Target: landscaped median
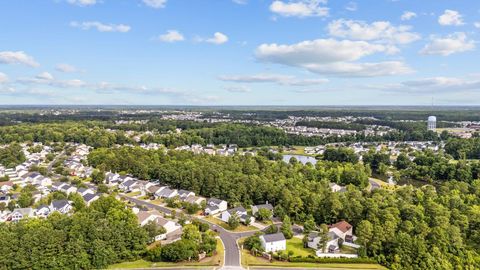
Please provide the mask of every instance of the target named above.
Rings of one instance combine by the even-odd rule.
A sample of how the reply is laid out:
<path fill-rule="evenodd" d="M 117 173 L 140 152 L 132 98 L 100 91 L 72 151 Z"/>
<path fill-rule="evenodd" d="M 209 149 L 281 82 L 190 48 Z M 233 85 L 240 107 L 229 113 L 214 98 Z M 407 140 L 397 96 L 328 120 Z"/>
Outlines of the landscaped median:
<path fill-rule="evenodd" d="M 224 247 L 222 242 L 219 238 L 217 241 L 216 254 L 211 257 L 207 257 L 202 260 L 198 262 L 181 262 L 177 263 L 167 262 L 152 262 L 142 259 L 130 262 L 125 262 L 112 265 L 109 266 L 108 269 L 125 269 L 148 268 L 170 267 L 182 269 L 180 267 L 205 267 L 210 266 L 214 267 L 223 265 L 224 261 Z"/>

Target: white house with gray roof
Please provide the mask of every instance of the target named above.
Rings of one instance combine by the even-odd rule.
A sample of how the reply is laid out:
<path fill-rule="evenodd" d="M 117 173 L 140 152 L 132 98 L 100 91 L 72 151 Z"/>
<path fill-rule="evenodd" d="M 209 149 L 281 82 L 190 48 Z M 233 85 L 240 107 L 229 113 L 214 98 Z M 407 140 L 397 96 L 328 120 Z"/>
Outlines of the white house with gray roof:
<path fill-rule="evenodd" d="M 206 204 L 205 213 L 207 215 L 214 215 L 222 212 L 228 209 L 228 205 L 227 201 L 221 200 L 215 198 L 211 198 L 209 199 L 208 199 Z"/>
<path fill-rule="evenodd" d="M 262 235 L 259 237 L 263 248 L 266 252 L 276 252 L 286 250 L 286 240 L 282 232 L 279 233 Z"/>

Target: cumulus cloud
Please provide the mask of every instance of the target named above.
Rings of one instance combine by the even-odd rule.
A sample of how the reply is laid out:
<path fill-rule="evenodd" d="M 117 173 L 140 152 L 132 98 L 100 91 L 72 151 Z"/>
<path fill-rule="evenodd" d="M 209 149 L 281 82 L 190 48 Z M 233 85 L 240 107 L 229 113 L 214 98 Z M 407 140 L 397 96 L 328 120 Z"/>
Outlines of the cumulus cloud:
<path fill-rule="evenodd" d="M 395 26 L 386 21 L 377 21 L 370 24 L 363 21 L 347 20 L 341 19 L 330 22 L 327 28 L 331 36 L 351 39 L 356 40 L 361 40 L 370 41 L 375 40 L 398 44 L 407 44 L 420 39 L 420 35 L 414 32 L 410 32 L 411 28 L 410 26 Z"/>
<path fill-rule="evenodd" d="M 258 47 L 255 53 L 256 58 L 261 61 L 303 68 L 315 73 L 342 76 L 378 76 L 404 74 L 412 72 L 412 70 L 402 62 L 396 61 L 391 61 L 376 63 L 361 63 L 355 62 L 363 57 L 378 53 L 387 53 L 391 50 L 390 46 L 379 44 L 375 44 L 364 41 L 356 41 L 344 40 L 340 41 L 333 39 L 316 39 L 318 40 L 306 41 L 291 45 L 263 44 Z"/>
<path fill-rule="evenodd" d="M 246 93 L 251 91 L 250 88 L 249 88 L 245 86 L 225 86 L 222 88 L 229 92 L 240 93 Z"/>
<path fill-rule="evenodd" d="M 67 0 L 68 3 L 80 6 L 89 6 L 94 5 L 98 2 L 95 0 Z"/>
<path fill-rule="evenodd" d="M 25 52 L 21 51 L 0 51 L 0 63 L 7 64 L 21 64 L 33 67 L 38 67 L 39 65 L 34 59 L 33 57 L 26 54 Z"/>
<path fill-rule="evenodd" d="M 476 28 L 480 28 L 480 20 L 479 22 L 475 22 L 474 25 Z"/>
<path fill-rule="evenodd" d="M 223 81 L 226 81 L 242 83 L 276 83 L 280 85 L 297 86 L 303 86 L 323 84 L 328 82 L 330 80 L 321 78 L 319 79 L 299 79 L 293 76 L 274 74 L 256 74 L 254 75 L 228 75 L 220 76 L 219 79 Z"/>
<path fill-rule="evenodd" d="M 158 38 L 159 41 L 167 42 L 171 43 L 185 40 L 184 36 L 179 32 L 176 30 L 168 30 L 166 34 L 160 35 Z"/>
<path fill-rule="evenodd" d="M 431 42 L 424 47 L 420 52 L 421 54 L 430 55 L 438 55 L 447 56 L 455 53 L 459 53 L 469 51 L 475 49 L 475 45 L 474 41 L 468 39 L 467 35 L 462 32 L 458 32 L 445 37 L 431 36 Z"/>
<path fill-rule="evenodd" d="M 309 0 L 285 1 L 281 1 L 277 0 L 272 2 L 270 6 L 270 11 L 276 14 L 286 17 L 315 17 L 325 17 L 329 15 L 329 8 L 321 5 L 321 4 L 325 4 L 328 2 L 325 0 Z"/>
<path fill-rule="evenodd" d="M 418 16 L 417 15 L 415 12 L 410 11 L 406 11 L 402 14 L 401 19 L 403 21 L 407 21 L 412 19 Z"/>
<path fill-rule="evenodd" d="M 79 70 L 74 66 L 69 64 L 61 63 L 56 65 L 55 69 L 60 72 L 69 73 L 77 72 Z"/>
<path fill-rule="evenodd" d="M 223 44 L 229 41 L 228 36 L 220 32 L 215 32 L 213 37 L 211 38 L 206 39 L 205 42 L 206 42 L 218 45 Z"/>
<path fill-rule="evenodd" d="M 131 27 L 127 25 L 121 24 L 105 24 L 100 22 L 94 21 L 81 22 L 71 21 L 70 26 L 84 30 L 89 30 L 93 28 L 100 32 L 118 32 L 125 33 L 130 31 Z"/>
<path fill-rule="evenodd" d="M 441 16 L 439 16 L 438 21 L 440 25 L 445 25 L 445 26 L 449 25 L 456 26 L 462 25 L 464 24 L 462 16 L 458 11 L 452 10 L 448 10 L 447 8 Z"/>
<path fill-rule="evenodd" d="M 143 0 L 143 3 L 148 6 L 152 8 L 158 9 L 160 8 L 164 8 L 166 4 L 167 0 Z"/>
<path fill-rule="evenodd" d="M 9 80 L 7 75 L 1 72 L 0 73 L 0 84 L 4 84 L 5 83 L 9 81 L 7 80 Z"/>

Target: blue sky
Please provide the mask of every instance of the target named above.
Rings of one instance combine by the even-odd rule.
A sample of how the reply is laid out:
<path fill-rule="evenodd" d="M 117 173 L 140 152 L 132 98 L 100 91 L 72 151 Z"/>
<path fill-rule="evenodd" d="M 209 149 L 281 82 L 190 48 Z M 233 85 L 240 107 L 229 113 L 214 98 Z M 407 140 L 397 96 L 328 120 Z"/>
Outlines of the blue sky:
<path fill-rule="evenodd" d="M 135 104 L 162 105 L 167 104 L 206 105 L 429 105 L 433 101 L 439 105 L 480 105 L 480 55 L 478 51 L 480 36 L 480 2 L 473 0 L 328 0 L 35 0 L 0 1 L 0 103 L 1 104 Z"/>

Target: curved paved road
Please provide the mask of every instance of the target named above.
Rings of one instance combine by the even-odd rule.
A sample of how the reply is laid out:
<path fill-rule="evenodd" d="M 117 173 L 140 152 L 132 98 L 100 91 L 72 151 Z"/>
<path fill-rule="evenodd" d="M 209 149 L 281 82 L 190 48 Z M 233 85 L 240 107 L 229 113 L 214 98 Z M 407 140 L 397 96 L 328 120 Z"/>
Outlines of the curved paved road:
<path fill-rule="evenodd" d="M 240 249 L 236 241 L 240 238 L 250 236 L 256 233 L 258 231 L 253 231 L 238 233 L 231 232 L 226 230 L 222 227 L 214 224 L 202 219 L 197 219 L 200 221 L 209 224 L 210 228 L 217 231 L 223 243 L 225 250 L 224 267 L 221 269 L 244 269 L 241 267 L 240 254 Z M 150 203 L 139 199 L 133 198 L 127 196 L 122 194 L 117 195 L 138 205 L 144 206 L 155 209 L 159 211 L 167 214 L 171 214 L 171 210 L 165 207 Z M 178 210 L 179 212 L 182 210 Z"/>

